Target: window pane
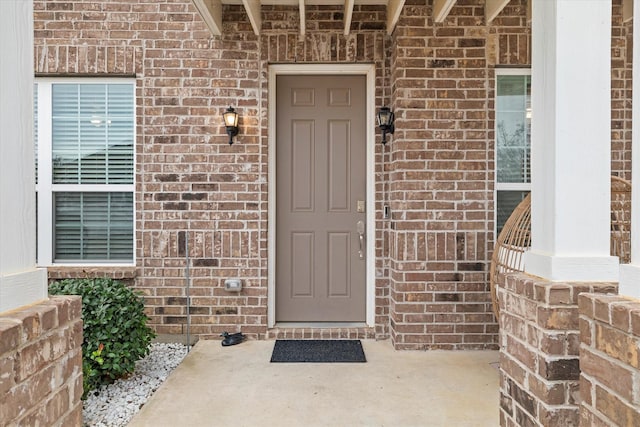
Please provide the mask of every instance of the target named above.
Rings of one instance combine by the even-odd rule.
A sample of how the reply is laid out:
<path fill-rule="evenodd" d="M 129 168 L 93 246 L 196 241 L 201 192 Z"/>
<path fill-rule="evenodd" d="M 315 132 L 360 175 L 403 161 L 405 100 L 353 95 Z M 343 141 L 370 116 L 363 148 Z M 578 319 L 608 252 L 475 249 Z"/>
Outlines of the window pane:
<path fill-rule="evenodd" d="M 81 261 L 85 260 L 102 261 L 124 261 L 131 262 L 133 258 L 133 198 L 131 193 L 118 192 L 108 193 L 60 193 L 54 193 L 54 257 L 56 261 Z"/>
<path fill-rule="evenodd" d="M 526 100 L 523 96 L 526 92 L 526 80 L 529 76 L 518 75 L 513 76 L 498 76 L 497 87 L 497 95 L 496 110 L 503 111 L 521 111 L 525 109 Z"/>
<path fill-rule="evenodd" d="M 499 183 L 526 183 L 530 182 L 530 150 L 526 149 L 507 147 L 499 150 L 497 154 L 497 160 L 502 166 L 497 171 L 497 178 Z"/>
<path fill-rule="evenodd" d="M 523 183 L 530 182 L 530 128 L 531 124 L 530 93 L 531 88 L 530 76 L 524 75 L 517 76 L 498 76 L 497 85 L 496 114 L 496 154 L 497 180 L 501 183 Z"/>
<path fill-rule="evenodd" d="M 52 84 L 52 140 L 53 184 L 133 184 L 133 146 L 134 124 L 133 87 L 129 84 Z"/>
<path fill-rule="evenodd" d="M 501 232 L 504 225 L 513 211 L 517 206 L 526 196 L 530 192 L 526 191 L 497 191 L 496 216 L 497 235 Z"/>

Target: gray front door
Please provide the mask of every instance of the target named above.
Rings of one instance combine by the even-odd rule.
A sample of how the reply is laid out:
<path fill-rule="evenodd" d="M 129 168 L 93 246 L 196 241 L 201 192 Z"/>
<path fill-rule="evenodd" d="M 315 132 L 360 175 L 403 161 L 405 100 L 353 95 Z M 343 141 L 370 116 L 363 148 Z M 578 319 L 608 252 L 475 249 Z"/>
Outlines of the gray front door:
<path fill-rule="evenodd" d="M 285 76 L 277 76 L 277 112 L 276 170 L 277 190 L 276 225 L 277 233 L 276 256 L 276 322 L 364 322 L 366 314 L 365 251 L 366 236 L 359 237 L 367 215 L 364 211 L 366 188 L 365 105 L 366 99 L 365 76 Z"/>

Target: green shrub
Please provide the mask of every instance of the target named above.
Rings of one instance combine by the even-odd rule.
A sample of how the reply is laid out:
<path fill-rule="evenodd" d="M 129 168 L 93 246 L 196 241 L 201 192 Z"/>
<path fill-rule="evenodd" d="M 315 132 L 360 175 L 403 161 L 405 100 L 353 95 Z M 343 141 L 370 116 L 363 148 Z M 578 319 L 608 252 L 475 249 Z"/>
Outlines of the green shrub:
<path fill-rule="evenodd" d="M 149 344 L 156 334 L 146 324 L 148 319 L 144 313 L 142 298 L 121 282 L 106 278 L 95 279 L 69 279 L 53 282 L 48 289 L 51 294 L 74 295 L 82 296 L 83 341 L 82 348 L 83 355 L 84 399 L 90 391 L 104 384 L 108 384 L 119 378 L 129 375 L 134 371 L 136 361 L 147 355 L 149 351 Z"/>

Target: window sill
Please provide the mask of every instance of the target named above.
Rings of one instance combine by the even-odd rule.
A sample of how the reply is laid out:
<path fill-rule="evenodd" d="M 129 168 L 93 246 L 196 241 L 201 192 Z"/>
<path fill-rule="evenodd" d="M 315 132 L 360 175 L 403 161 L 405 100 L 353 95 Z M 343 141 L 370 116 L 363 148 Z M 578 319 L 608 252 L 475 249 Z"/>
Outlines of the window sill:
<path fill-rule="evenodd" d="M 53 280 L 75 278 L 99 278 L 104 277 L 123 280 L 130 279 L 135 279 L 137 275 L 136 266 L 47 266 L 48 278 Z"/>

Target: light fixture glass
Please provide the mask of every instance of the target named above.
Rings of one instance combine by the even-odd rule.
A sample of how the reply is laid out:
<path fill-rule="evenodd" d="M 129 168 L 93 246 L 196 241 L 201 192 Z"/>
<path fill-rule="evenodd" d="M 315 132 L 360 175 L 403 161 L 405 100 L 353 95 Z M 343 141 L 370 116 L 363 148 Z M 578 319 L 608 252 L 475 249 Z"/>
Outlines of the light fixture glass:
<path fill-rule="evenodd" d="M 393 134 L 395 130 L 394 121 L 394 114 L 389 107 L 383 106 L 379 111 L 377 115 L 377 120 L 378 126 L 382 132 L 382 143 L 383 145 L 387 143 L 386 136 L 388 133 Z"/>
<path fill-rule="evenodd" d="M 238 123 L 239 115 L 231 105 L 223 114 L 223 116 L 226 128 L 226 131 L 229 136 L 229 145 L 233 144 L 233 137 L 237 136 L 238 132 Z"/>

